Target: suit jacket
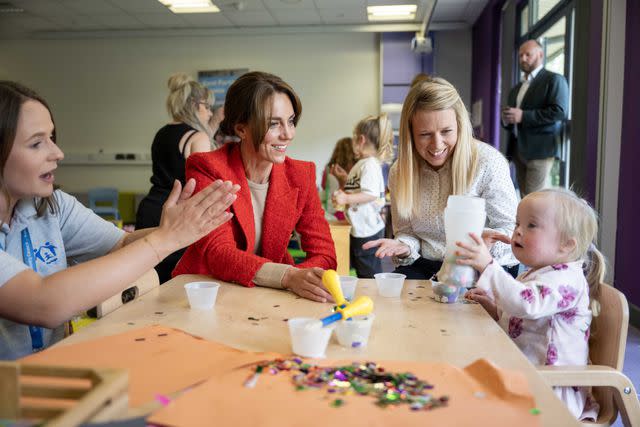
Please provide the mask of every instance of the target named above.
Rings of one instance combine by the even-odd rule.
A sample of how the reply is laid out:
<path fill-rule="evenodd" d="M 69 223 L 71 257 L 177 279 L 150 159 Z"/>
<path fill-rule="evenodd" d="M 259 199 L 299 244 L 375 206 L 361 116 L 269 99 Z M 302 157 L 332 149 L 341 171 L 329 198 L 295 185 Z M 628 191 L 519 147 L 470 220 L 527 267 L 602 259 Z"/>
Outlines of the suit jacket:
<path fill-rule="evenodd" d="M 510 130 L 507 157 L 512 158 L 516 151 L 526 160 L 542 159 L 557 156 L 558 141 L 562 131 L 563 122 L 567 116 L 569 100 L 567 82 L 563 76 L 543 68 L 531 82 L 529 87 L 522 100 L 520 107 L 523 111 L 522 120 L 517 126 L 517 136 L 513 129 L 514 125 L 508 125 L 502 124 L 505 129 Z M 522 85 L 520 81 L 510 92 L 508 98 L 508 106 L 516 107 L 518 93 Z"/>
<path fill-rule="evenodd" d="M 252 202 L 239 147 L 237 143 L 229 143 L 214 152 L 191 154 L 186 163 L 186 179 L 195 178 L 197 192 L 217 179 L 228 180 L 240 185 L 237 199 L 230 209 L 234 217 L 188 248 L 173 272 L 173 276 L 189 273 L 210 275 L 224 281 L 235 282 L 250 287 L 254 286 L 252 280 L 265 262 L 295 264 L 287 249 L 293 229 L 300 233 L 302 249 L 307 253 L 307 259 L 297 266 L 301 268 L 316 267 L 327 269 L 336 269 L 336 259 L 334 243 L 316 190 L 314 163 L 294 160 L 287 157 L 283 164 L 273 164 L 262 222 L 262 251 L 260 255 L 253 253 L 255 242 L 255 229 Z"/>

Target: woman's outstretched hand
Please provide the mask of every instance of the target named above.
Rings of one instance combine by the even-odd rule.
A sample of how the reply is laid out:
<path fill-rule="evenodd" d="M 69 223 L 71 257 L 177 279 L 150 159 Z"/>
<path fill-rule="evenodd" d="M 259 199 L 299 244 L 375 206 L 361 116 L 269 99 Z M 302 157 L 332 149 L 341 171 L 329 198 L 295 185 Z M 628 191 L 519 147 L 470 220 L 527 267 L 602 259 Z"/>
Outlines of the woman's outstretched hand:
<path fill-rule="evenodd" d="M 383 238 L 367 242 L 361 247 L 366 250 L 377 247 L 378 248 L 375 254 L 376 257 L 381 258 L 392 256 L 403 257 L 408 257 L 411 253 L 410 247 L 406 244 L 398 240 L 390 239 Z"/>
<path fill-rule="evenodd" d="M 236 199 L 236 194 L 240 187 L 228 181 L 217 180 L 194 195 L 195 179 L 190 179 L 182 189 L 179 180 L 174 181 L 173 189 L 163 207 L 160 223 L 157 231 L 165 243 L 175 244 L 175 250 L 185 247 L 195 242 L 208 234 L 216 228 L 228 221 L 234 215 L 226 211 Z"/>

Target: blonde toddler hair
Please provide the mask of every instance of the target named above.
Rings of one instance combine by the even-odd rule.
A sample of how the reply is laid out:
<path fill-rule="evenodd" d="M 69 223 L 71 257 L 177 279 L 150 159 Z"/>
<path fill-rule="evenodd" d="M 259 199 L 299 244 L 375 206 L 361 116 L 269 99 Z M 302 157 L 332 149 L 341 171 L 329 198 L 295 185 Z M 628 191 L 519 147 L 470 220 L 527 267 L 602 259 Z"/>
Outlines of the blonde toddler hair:
<path fill-rule="evenodd" d="M 539 194 L 552 197 L 557 210 L 556 224 L 565 242 L 571 239 L 575 239 L 575 246 L 569 257 L 571 261 L 583 260 L 586 264 L 584 269 L 589 288 L 590 304 L 594 317 L 598 315 L 600 311 L 599 299 L 600 295 L 600 286 L 604 281 L 606 270 L 606 262 L 604 256 L 595 245 L 598 229 L 598 216 L 594 209 L 583 199 L 570 190 L 559 188 L 545 189 L 531 195 Z"/>
<path fill-rule="evenodd" d="M 354 133 L 356 139 L 362 134 L 368 142 L 374 146 L 377 152 L 376 157 L 384 162 L 389 162 L 393 156 L 393 131 L 391 121 L 385 112 L 378 116 L 369 116 L 363 119 L 355 126 Z"/>

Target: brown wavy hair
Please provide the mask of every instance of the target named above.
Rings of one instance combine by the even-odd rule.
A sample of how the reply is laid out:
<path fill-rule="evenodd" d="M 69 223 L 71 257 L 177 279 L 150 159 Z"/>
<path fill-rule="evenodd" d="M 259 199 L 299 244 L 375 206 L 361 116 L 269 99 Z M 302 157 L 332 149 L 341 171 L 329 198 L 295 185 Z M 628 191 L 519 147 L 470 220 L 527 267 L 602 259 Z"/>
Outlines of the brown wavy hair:
<path fill-rule="evenodd" d="M 279 77 L 269 73 L 256 71 L 247 73 L 239 77 L 229 88 L 225 97 L 224 110 L 225 116 L 220 125 L 221 132 L 230 136 L 235 136 L 235 124 L 244 124 L 248 125 L 256 151 L 264 138 L 269 127 L 269 121 L 271 117 L 271 100 L 276 93 L 283 93 L 290 99 L 294 112 L 294 125 L 298 124 L 302 111 L 302 105 L 298 96 L 290 85 L 285 82 Z"/>
<path fill-rule="evenodd" d="M 30 100 L 36 101 L 42 104 L 49 112 L 53 122 L 53 116 L 47 103 L 39 94 L 27 87 L 19 83 L 11 81 L 0 80 L 0 191 L 8 203 L 11 201 L 4 180 L 4 170 L 16 137 L 19 118 L 21 109 L 23 104 Z M 52 213 L 58 212 L 58 206 L 53 195 L 45 198 L 40 198 L 34 199 L 35 206 L 39 217 L 43 215 L 48 207 Z M 55 143 L 56 137 L 55 125 L 52 139 Z"/>

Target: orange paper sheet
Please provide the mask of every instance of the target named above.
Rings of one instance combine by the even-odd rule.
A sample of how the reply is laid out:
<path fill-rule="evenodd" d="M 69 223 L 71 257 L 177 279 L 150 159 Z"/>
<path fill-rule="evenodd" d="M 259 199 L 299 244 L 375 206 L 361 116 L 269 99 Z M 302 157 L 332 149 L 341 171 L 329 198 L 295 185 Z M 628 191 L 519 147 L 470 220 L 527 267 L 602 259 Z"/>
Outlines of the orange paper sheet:
<path fill-rule="evenodd" d="M 21 359 L 23 363 L 64 366 L 115 368 L 127 369 L 129 373 L 129 402 L 132 407 L 140 406 L 153 400 L 156 394 L 171 394 L 225 372 L 231 367 L 256 360 L 256 354 L 251 354 L 193 336 L 183 331 L 158 325 L 136 329 L 125 333 L 67 346 L 57 346 Z"/>
<path fill-rule="evenodd" d="M 147 419 L 153 424 L 172 426 L 206 427 L 216 425 L 246 425 L 266 427 L 297 426 L 319 427 L 336 426 L 467 426 L 490 425 L 494 427 L 532 427 L 540 425 L 539 417 L 529 411 L 536 406 L 525 379 L 520 373 L 499 370 L 485 360 L 480 360 L 462 370 L 444 363 L 388 362 L 379 363 L 388 371 L 410 372 L 434 385 L 433 396 L 449 395 L 448 407 L 437 408 L 429 411 L 411 411 L 408 405 L 383 408 L 377 406 L 373 397 L 356 395 L 342 396 L 315 389 L 296 391 L 287 372 L 281 372 L 275 375 L 262 373 L 255 388 L 247 388 L 242 385 L 252 371 L 246 368 L 235 369 L 217 376 L 186 393 Z M 323 366 L 349 364 L 353 361 L 327 361 L 318 363 Z M 337 398 L 344 399 L 345 405 L 334 408 L 330 403 Z"/>
<path fill-rule="evenodd" d="M 510 426 L 527 427 L 539 426 L 539 418 L 529 412 L 536 406 L 523 374 L 498 369 L 485 360 L 480 360 L 462 370 L 444 363 L 380 362 L 387 371 L 410 372 L 434 385 L 433 394 L 437 396 L 448 395 L 450 399 L 447 407 L 426 411 L 412 411 L 406 406 L 383 408 L 376 406 L 372 397 L 354 395 L 342 397 L 346 404 L 335 409 L 330 402 L 337 397 L 322 390 L 296 391 L 287 372 L 272 375 L 265 373 L 261 375 L 255 388 L 244 388 L 244 382 L 253 370 L 252 364 L 286 356 L 270 353 L 249 353 L 204 340 L 176 329 L 155 325 L 112 336 L 72 345 L 55 347 L 24 358 L 21 362 L 51 365 L 123 368 L 129 370 L 129 400 L 132 407 L 141 406 L 153 400 L 156 394 L 170 395 L 194 385 L 199 384 L 150 416 L 149 421 L 155 424 L 174 426 L 248 425 L 280 427 L 284 425 L 326 426 L 331 424 L 344 426 L 429 425 L 475 426 L 491 422 L 492 427 Z M 322 366 L 348 364 L 353 361 L 311 361 Z"/>

